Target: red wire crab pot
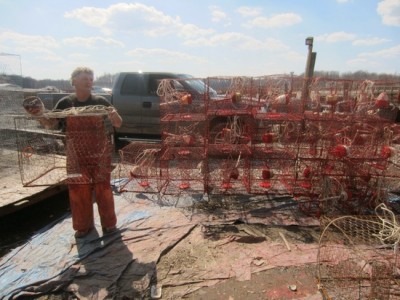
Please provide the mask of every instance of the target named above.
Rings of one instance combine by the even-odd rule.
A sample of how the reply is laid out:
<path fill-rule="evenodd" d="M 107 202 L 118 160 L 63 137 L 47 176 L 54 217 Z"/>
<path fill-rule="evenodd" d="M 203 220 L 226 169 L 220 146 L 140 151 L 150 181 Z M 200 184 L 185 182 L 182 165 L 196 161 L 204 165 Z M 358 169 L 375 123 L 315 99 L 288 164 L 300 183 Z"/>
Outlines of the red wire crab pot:
<path fill-rule="evenodd" d="M 206 155 L 204 147 L 167 147 L 161 158 L 161 177 L 164 184 L 160 192 L 164 195 L 175 195 L 199 193 L 205 193 L 205 178 L 206 168 L 205 161 Z"/>
<path fill-rule="evenodd" d="M 249 77 L 208 77 L 206 81 L 209 91 L 207 99 L 207 115 L 216 116 L 241 115 L 250 114 L 253 107 L 258 105 L 257 88 L 256 79 Z"/>
<path fill-rule="evenodd" d="M 118 191 L 128 198 L 132 196 L 132 193 L 159 193 L 164 183 L 163 179 L 160 175 L 161 168 L 160 167 L 160 157 L 162 153 L 162 148 L 161 144 L 136 142 L 131 142 L 131 143 L 119 150 L 120 160 L 118 172 L 119 186 Z"/>
<path fill-rule="evenodd" d="M 231 154 L 227 156 L 215 157 L 217 156 L 208 156 L 207 161 L 208 170 L 206 179 L 207 191 L 209 194 L 220 195 L 238 195 L 247 194 L 249 191 L 249 187 L 250 161 L 250 157 L 240 153 L 237 155 Z"/>
<path fill-rule="evenodd" d="M 161 126 L 162 142 L 164 146 L 169 147 L 204 147 L 206 142 L 207 130 L 207 126 L 206 119 L 204 114 L 192 114 L 190 119 L 181 119 L 179 115 L 175 114 L 171 114 L 164 117 L 161 121 Z"/>
<path fill-rule="evenodd" d="M 165 118 L 170 118 L 169 115 L 174 115 L 182 120 L 191 120 L 193 115 L 200 114 L 205 115 L 206 109 L 207 88 L 202 79 L 194 78 L 184 78 L 180 79 L 162 79 L 157 92 L 160 97 L 160 116 L 162 121 Z"/>

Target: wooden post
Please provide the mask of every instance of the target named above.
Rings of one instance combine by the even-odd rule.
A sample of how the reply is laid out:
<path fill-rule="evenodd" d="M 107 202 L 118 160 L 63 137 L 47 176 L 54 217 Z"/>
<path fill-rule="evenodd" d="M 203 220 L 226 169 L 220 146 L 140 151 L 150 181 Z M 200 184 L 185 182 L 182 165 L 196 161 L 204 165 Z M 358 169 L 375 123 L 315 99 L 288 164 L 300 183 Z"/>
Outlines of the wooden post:
<path fill-rule="evenodd" d="M 309 86 L 311 82 L 311 78 L 313 77 L 316 58 L 316 52 L 312 52 L 313 46 L 313 37 L 307 37 L 305 41 L 305 43 L 308 47 L 308 52 L 305 71 L 303 84 L 302 93 L 303 111 L 304 113 L 305 107 L 305 103 L 308 98 L 309 94 Z"/>

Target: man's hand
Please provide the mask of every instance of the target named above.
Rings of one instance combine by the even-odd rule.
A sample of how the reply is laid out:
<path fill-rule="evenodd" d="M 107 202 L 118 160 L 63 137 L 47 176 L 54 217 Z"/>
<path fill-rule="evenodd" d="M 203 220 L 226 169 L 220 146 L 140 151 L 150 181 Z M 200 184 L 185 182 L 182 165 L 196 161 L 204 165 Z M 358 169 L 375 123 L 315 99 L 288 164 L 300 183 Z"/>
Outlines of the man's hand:
<path fill-rule="evenodd" d="M 23 104 L 24 109 L 31 115 L 34 116 L 40 116 L 43 114 L 44 110 L 44 105 L 40 98 L 36 96 L 31 96 L 24 99 Z"/>
<path fill-rule="evenodd" d="M 121 117 L 118 113 L 114 107 L 109 107 L 108 110 L 108 117 L 110 121 L 113 126 L 114 127 L 119 128 L 122 124 L 122 119 Z"/>

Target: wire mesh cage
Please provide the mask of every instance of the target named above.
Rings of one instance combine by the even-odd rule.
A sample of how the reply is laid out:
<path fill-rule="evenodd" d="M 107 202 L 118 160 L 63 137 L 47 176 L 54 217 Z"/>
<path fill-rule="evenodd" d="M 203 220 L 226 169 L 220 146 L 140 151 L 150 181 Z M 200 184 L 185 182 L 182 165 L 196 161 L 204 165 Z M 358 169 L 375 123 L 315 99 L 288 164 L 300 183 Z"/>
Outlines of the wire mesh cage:
<path fill-rule="evenodd" d="M 16 141 L 14 117 L 25 115 L 22 105 L 24 94 L 22 87 L 21 66 L 21 59 L 19 55 L 16 55 L 0 53 L 0 135 L 0 169 L 2 170 L 1 175 L 8 178 L 10 175 L 19 176 L 18 163 L 18 154 Z"/>
<path fill-rule="evenodd" d="M 239 153 L 238 155 L 231 155 L 224 157 L 216 158 L 218 157 L 208 157 L 207 164 L 207 178 L 206 176 L 207 191 L 209 194 L 220 195 L 232 195 L 245 194 L 249 193 L 250 173 L 250 164 L 249 156 L 243 155 Z"/>
<path fill-rule="evenodd" d="M 114 144 L 111 139 L 111 135 L 107 130 L 104 117 L 95 115 L 89 116 L 81 116 L 77 115 L 66 117 L 66 129 L 65 138 L 66 144 L 67 172 L 67 184 L 89 184 L 103 182 L 109 182 L 110 178 L 112 158 L 112 154 L 114 150 Z"/>
<path fill-rule="evenodd" d="M 258 81 L 256 78 L 248 77 L 208 77 L 206 81 L 209 88 L 213 91 L 207 99 L 207 115 L 219 115 L 219 116 L 236 114 L 237 115 L 246 114 L 250 113 L 253 107 L 258 105 L 259 100 L 258 95 Z"/>
<path fill-rule="evenodd" d="M 392 176 L 370 165 L 370 162 L 362 160 L 341 160 L 343 161 L 324 159 L 322 160 L 308 159 L 296 160 L 296 179 L 293 183 L 293 195 L 299 202 L 300 209 L 310 214 L 321 215 L 356 214 L 364 214 L 369 212 L 378 204 L 388 202 L 388 195 L 392 185 L 389 182 L 398 177 L 398 171 L 394 171 Z"/>
<path fill-rule="evenodd" d="M 205 193 L 205 176 L 206 172 L 205 168 L 206 160 L 205 162 L 206 156 L 205 147 L 167 147 L 161 158 L 162 177 L 166 184 L 163 186 L 162 193 L 166 195 L 175 195 L 195 193 Z"/>
<path fill-rule="evenodd" d="M 262 157 L 274 159 L 279 159 L 286 160 L 284 159 L 294 160 L 297 158 L 298 146 L 302 136 L 303 128 L 303 123 L 299 121 L 283 120 L 259 120 L 257 123 L 258 128 L 256 134 L 253 135 L 252 142 L 252 148 L 255 157 Z"/>
<path fill-rule="evenodd" d="M 164 145 L 170 147 L 205 147 L 206 140 L 207 134 L 207 124 L 203 114 L 203 118 L 196 118 L 194 117 L 189 120 L 162 119 L 161 124 L 161 130 L 162 140 Z"/>
<path fill-rule="evenodd" d="M 253 118 L 249 115 L 233 115 L 226 118 L 220 119 L 210 119 L 208 126 L 207 139 L 208 143 L 207 144 L 208 154 L 214 156 L 230 154 L 236 155 L 240 153 L 243 155 L 251 155 L 251 146 L 252 138 L 256 130 L 256 124 Z"/>
<path fill-rule="evenodd" d="M 398 218 L 386 205 L 381 204 L 376 207 L 376 215 L 362 216 L 321 217 L 321 234 L 319 244 L 317 277 L 320 289 L 325 299 L 400 299 L 398 244 L 399 240 L 398 231 Z"/>
<path fill-rule="evenodd" d="M 301 114 L 303 110 L 302 88 L 304 79 L 298 76 L 276 75 L 264 76 L 260 81 L 260 95 L 261 113 L 265 113 L 272 118 L 277 118 L 281 117 L 288 118 L 294 118 L 289 115 L 294 115 Z"/>
<path fill-rule="evenodd" d="M 17 145 L 19 168 L 23 186 L 48 186 L 57 185 L 65 183 L 67 176 L 65 152 L 65 142 L 64 135 L 47 130 L 40 126 L 37 118 L 21 116 L 14 118 L 15 126 L 15 132 Z"/>
<path fill-rule="evenodd" d="M 335 115 L 336 118 L 354 115 L 365 118 L 366 117 L 373 121 L 394 121 L 397 115 L 399 100 L 399 82 L 390 81 L 366 80 L 346 80 L 322 78 L 313 78 L 308 88 L 304 106 L 305 110 L 309 115 L 318 116 L 325 118 Z"/>
<path fill-rule="evenodd" d="M 293 192 L 293 183 L 295 180 L 295 159 L 272 159 L 265 156 L 264 157 L 260 156 L 257 159 L 254 155 L 250 161 L 249 188 L 249 193 L 254 194 L 273 194 L 278 196 L 281 195 L 291 195 Z"/>
<path fill-rule="evenodd" d="M 386 203 L 389 189 L 398 177 L 398 145 L 400 141 L 400 131 L 392 116 L 381 117 L 388 110 L 388 114 L 395 113 L 393 106 L 400 101 L 398 84 L 363 81 L 314 78 L 309 82 L 302 77 L 275 75 L 258 77 L 212 77 L 201 80 L 167 80 L 161 83 L 158 92 L 162 101 L 161 109 L 162 151 L 159 164 L 160 194 L 182 195 L 191 191 L 220 195 L 288 193 L 298 200 L 300 209 L 315 215 L 345 213 L 364 213 L 380 203 Z M 198 84 L 197 93 L 189 89 Z M 192 107 L 193 101 L 197 103 L 196 108 Z"/>
<path fill-rule="evenodd" d="M 15 117 L 16 134 L 18 143 L 19 162 L 21 177 L 25 186 L 68 184 L 90 184 L 102 182 L 109 182 L 112 169 L 112 155 L 114 151 L 114 144 L 112 138 L 111 125 L 107 119 L 108 109 L 104 106 L 89 106 L 83 107 L 66 109 L 61 111 L 45 111 L 40 116 L 32 117 Z M 40 124 L 44 123 L 47 125 L 52 124 L 50 130 Z"/>
<path fill-rule="evenodd" d="M 179 78 L 177 79 L 162 79 L 157 90 L 157 95 L 161 98 L 160 107 L 160 113 L 161 119 L 166 118 L 171 114 L 176 116 L 177 114 L 181 118 L 190 120 L 194 114 L 205 114 L 206 110 L 206 99 L 208 96 L 208 90 L 203 80 L 196 78 Z"/>
<path fill-rule="evenodd" d="M 305 100 L 305 110 L 313 112 L 322 115 L 333 113 L 337 114 L 344 113 L 350 114 L 355 112 L 357 101 L 357 94 L 360 89 L 361 82 L 352 80 L 333 79 L 316 77 L 310 83 Z"/>
<path fill-rule="evenodd" d="M 119 150 L 120 161 L 117 173 L 117 178 L 120 182 L 118 190 L 125 197 L 133 197 L 133 193 L 140 193 L 144 192 L 149 193 L 159 193 L 164 184 L 160 166 L 160 157 L 162 153 L 162 145 L 154 143 L 132 142 L 126 146 Z"/>

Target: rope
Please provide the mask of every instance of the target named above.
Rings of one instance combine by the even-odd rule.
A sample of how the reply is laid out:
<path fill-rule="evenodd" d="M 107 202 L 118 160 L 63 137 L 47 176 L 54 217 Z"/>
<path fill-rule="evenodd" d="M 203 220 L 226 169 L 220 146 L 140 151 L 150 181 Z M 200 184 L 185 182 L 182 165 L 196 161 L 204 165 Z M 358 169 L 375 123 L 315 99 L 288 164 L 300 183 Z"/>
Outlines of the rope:
<path fill-rule="evenodd" d="M 52 118 L 63 118 L 71 116 L 98 115 L 106 115 L 115 108 L 111 106 L 97 105 L 90 105 L 92 106 L 74 107 L 69 108 L 62 110 L 54 110 L 45 112 L 41 117 Z"/>
<path fill-rule="evenodd" d="M 184 91 L 182 92 L 177 91 L 173 84 L 173 80 L 169 79 L 162 79 L 157 89 L 157 95 L 162 98 L 164 103 L 169 104 L 175 103 L 179 102 L 182 98 L 184 96 L 188 94 L 188 93 Z M 162 102 L 161 105 L 163 104 Z"/>
<path fill-rule="evenodd" d="M 382 223 L 382 228 L 378 234 L 372 234 L 380 239 L 383 244 L 392 244 L 396 249 L 399 243 L 400 239 L 400 227 L 397 221 L 394 213 L 389 209 L 388 209 L 384 203 L 380 203 L 375 209 L 376 214 Z M 382 210 L 382 213 L 379 213 L 378 210 Z"/>
<path fill-rule="evenodd" d="M 160 149 L 145 149 L 136 157 L 135 164 L 135 165 L 140 166 L 150 166 L 155 162 L 157 157 L 156 155 L 159 150 Z"/>

